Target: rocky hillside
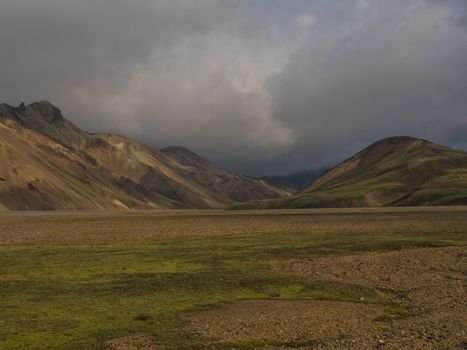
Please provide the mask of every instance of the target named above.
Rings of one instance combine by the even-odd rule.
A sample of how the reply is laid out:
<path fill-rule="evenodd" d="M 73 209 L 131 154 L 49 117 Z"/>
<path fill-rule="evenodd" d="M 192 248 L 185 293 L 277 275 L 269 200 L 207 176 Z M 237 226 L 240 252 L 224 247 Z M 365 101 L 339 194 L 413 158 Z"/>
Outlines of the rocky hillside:
<path fill-rule="evenodd" d="M 220 208 L 244 200 L 272 198 L 287 195 L 285 191 L 260 181 L 233 174 L 204 160 L 204 165 L 197 167 L 187 164 L 165 149 L 165 153 L 152 149 L 121 136 L 109 134 L 93 134 L 83 131 L 63 117 L 60 110 L 47 101 L 15 107 L 0 103 L 0 210 L 84 210 L 120 208 L 124 209 L 179 208 Z M 196 159 L 203 159 L 188 151 Z"/>
<path fill-rule="evenodd" d="M 268 198 L 280 196 L 287 196 L 290 192 L 278 188 L 263 180 L 235 174 L 225 170 L 185 148 L 176 146 L 174 147 L 166 147 L 160 151 L 175 162 L 181 165 L 181 170 L 183 175 L 192 179 L 197 183 L 218 193 L 223 194 L 235 201 L 241 202 L 249 200 L 249 198 Z"/>
<path fill-rule="evenodd" d="M 393 137 L 376 142 L 354 156 L 346 160 L 325 174 L 303 191 L 289 198 L 267 201 L 255 201 L 233 206 L 238 209 L 253 208 L 295 208 L 318 207 L 368 207 L 391 206 L 446 205 L 467 204 L 467 152 L 453 149 L 420 139 L 408 137 Z"/>

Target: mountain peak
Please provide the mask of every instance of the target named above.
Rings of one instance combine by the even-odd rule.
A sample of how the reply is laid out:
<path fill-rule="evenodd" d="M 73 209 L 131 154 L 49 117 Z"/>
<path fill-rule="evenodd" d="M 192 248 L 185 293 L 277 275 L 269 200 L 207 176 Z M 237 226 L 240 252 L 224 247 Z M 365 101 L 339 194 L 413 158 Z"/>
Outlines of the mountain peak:
<path fill-rule="evenodd" d="M 354 155 L 351 159 L 360 159 L 364 158 L 366 163 L 372 163 L 390 155 L 399 152 L 404 153 L 413 151 L 433 144 L 432 142 L 422 139 L 414 137 L 406 136 L 395 136 L 379 140 L 373 143 L 358 153 Z"/>
<path fill-rule="evenodd" d="M 13 111 L 14 109 L 15 108 L 6 103 L 0 103 L 0 118 L 3 115 L 7 115 Z"/>
<path fill-rule="evenodd" d="M 422 143 L 433 143 L 427 140 L 415 137 L 407 136 L 391 136 L 393 137 L 388 137 L 375 142 L 371 145 L 369 147 L 382 144 L 388 145 L 393 144 L 402 144 L 415 142 Z"/>
<path fill-rule="evenodd" d="M 55 123 L 66 120 L 63 116 L 61 110 L 48 101 L 37 101 L 27 105 L 22 101 L 17 107 L 4 103 L 0 103 L 0 114 L 9 115 L 16 115 L 16 120 L 21 119 L 28 119 L 35 118 L 42 119 L 47 122 L 55 124 Z"/>
<path fill-rule="evenodd" d="M 65 120 L 61 111 L 61 110 L 48 101 L 40 101 L 29 104 L 26 108 L 27 111 L 31 111 L 39 113 L 43 117 L 48 121 L 54 123 Z"/>
<path fill-rule="evenodd" d="M 62 145 L 66 147 L 77 147 L 88 134 L 63 117 L 61 110 L 48 101 L 39 101 L 26 105 L 22 103 L 17 107 L 13 107 L 9 105 L 5 104 L 0 105 L 0 119 L 11 120 L 25 128 L 33 130 L 50 138 Z"/>

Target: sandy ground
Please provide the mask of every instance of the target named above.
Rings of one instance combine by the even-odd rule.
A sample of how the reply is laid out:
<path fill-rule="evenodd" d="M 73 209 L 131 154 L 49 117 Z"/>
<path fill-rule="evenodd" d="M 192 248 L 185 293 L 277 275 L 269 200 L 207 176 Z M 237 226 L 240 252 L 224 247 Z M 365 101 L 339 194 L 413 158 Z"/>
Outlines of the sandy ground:
<path fill-rule="evenodd" d="M 376 320 L 384 311 L 381 306 L 363 304 L 335 303 L 316 301 L 252 301 L 230 304 L 200 313 L 192 318 L 189 329 L 197 334 L 227 343 L 257 339 L 271 339 L 281 341 L 300 339 L 312 340 L 313 344 L 302 349 L 422 349 L 467 349 L 467 301 L 466 297 L 467 251 L 466 247 L 454 248 L 439 248 L 408 249 L 385 253 L 373 253 L 341 257 L 328 257 L 304 261 L 296 260 L 279 260 L 266 262 L 275 272 L 284 273 L 355 284 L 373 288 L 396 303 L 410 309 L 410 315 L 397 319 Z"/>
<path fill-rule="evenodd" d="M 436 227 L 450 227 L 454 230 L 463 230 L 467 225 L 467 207 L 385 208 L 316 209 L 292 210 L 229 211 L 192 211 L 188 210 L 172 211 L 56 212 L 0 212 L 0 244 L 29 244 L 37 242 L 83 242 L 137 240 L 193 236 L 208 236 L 242 234 L 286 232 L 304 232 L 316 234 L 331 232 L 379 233 L 383 229 L 389 232 L 400 230 L 405 227 L 414 228 L 429 225 Z"/>

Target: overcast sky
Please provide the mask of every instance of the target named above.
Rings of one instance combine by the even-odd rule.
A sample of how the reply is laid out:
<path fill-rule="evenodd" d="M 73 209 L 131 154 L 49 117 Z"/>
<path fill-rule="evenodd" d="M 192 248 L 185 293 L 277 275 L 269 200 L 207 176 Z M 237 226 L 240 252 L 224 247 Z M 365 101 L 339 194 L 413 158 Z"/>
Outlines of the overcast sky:
<path fill-rule="evenodd" d="M 232 170 L 251 175 L 273 174 L 333 165 L 379 138 L 397 135 L 415 136 L 467 150 L 467 0 L 95 0 L 0 0 L 0 101 L 12 104 L 46 99 L 61 108 L 67 118 L 85 130 L 117 132 L 157 148 L 172 145 L 183 145 Z"/>

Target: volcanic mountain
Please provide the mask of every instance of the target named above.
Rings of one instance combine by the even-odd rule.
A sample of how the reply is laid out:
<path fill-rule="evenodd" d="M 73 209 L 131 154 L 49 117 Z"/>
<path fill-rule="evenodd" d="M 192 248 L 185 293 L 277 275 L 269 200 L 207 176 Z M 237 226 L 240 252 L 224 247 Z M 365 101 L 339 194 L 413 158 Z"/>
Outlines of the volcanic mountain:
<path fill-rule="evenodd" d="M 446 205 L 467 204 L 467 152 L 435 144 L 425 140 L 409 137 L 392 137 L 376 142 L 352 157 L 341 163 L 326 173 L 303 191 L 290 197 L 276 200 L 254 201 L 233 206 L 234 209 L 269 208 L 347 207 L 411 206 L 430 205 Z"/>
<path fill-rule="evenodd" d="M 239 201 L 280 197 L 289 193 L 264 181 L 234 174 L 219 167 L 183 148 L 168 148 L 163 152 L 147 147 L 122 136 L 110 134 L 94 134 L 83 131 L 62 116 L 61 111 L 50 103 L 44 101 L 16 107 L 0 103 L 0 210 L 83 210 L 122 208 L 126 209 L 177 208 L 223 208 Z"/>

